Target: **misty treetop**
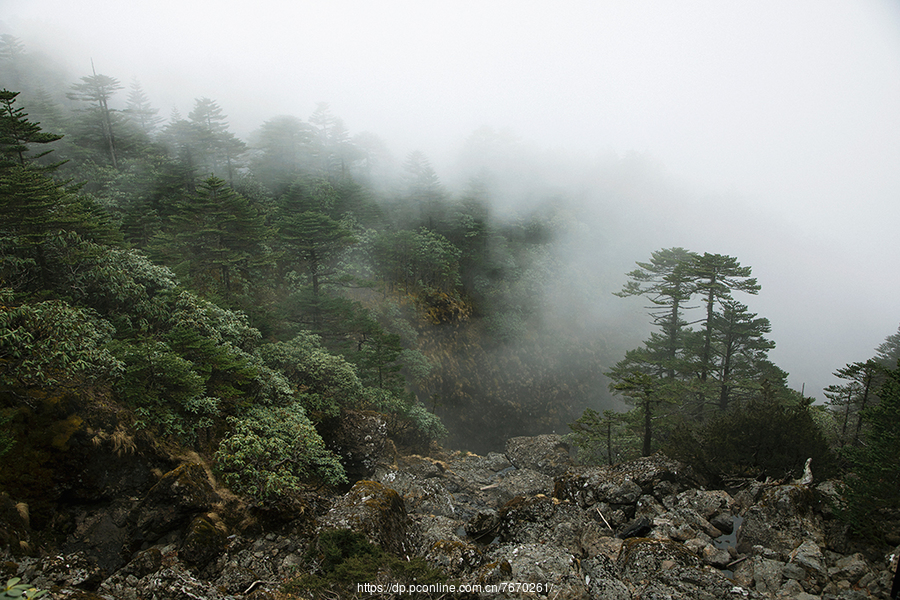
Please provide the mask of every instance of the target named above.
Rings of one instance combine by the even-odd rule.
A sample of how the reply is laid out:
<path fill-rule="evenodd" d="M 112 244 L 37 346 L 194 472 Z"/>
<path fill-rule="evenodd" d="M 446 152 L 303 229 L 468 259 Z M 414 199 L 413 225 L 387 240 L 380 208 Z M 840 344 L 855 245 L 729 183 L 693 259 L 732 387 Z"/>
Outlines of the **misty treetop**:
<path fill-rule="evenodd" d="M 641 347 L 630 351 L 607 372 L 611 390 L 627 398 L 640 414 L 643 437 L 642 454 L 647 455 L 660 443 L 654 440 L 654 421 L 669 420 L 676 414 L 701 422 L 712 416 L 714 411 L 725 412 L 735 403 L 741 404 L 758 397 L 789 399 L 792 395 L 786 384 L 786 374 L 768 360 L 768 352 L 775 344 L 764 336 L 772 332 L 769 320 L 758 316 L 733 297 L 734 293 L 757 294 L 761 287 L 751 275 L 751 268 L 740 264 L 735 257 L 709 253 L 699 254 L 680 248 L 667 248 L 654 252 L 648 262 L 637 262 L 638 268 L 628 273 L 628 280 L 617 296 L 640 296 L 649 301 L 648 309 L 651 323 L 658 328 Z M 665 426 L 660 426 L 662 437 L 666 435 Z"/>

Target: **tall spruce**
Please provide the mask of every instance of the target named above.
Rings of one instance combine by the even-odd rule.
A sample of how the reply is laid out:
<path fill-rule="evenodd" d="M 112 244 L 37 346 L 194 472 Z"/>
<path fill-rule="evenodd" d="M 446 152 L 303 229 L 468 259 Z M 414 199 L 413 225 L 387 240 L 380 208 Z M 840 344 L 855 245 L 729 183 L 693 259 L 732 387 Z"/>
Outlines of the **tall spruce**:
<path fill-rule="evenodd" d="M 714 316 L 715 349 L 719 359 L 718 369 L 719 389 L 719 408 L 723 411 L 728 409 L 735 387 L 748 386 L 748 380 L 758 373 L 758 361 L 765 359 L 766 352 L 774 347 L 774 343 L 763 336 L 772 330 L 768 319 L 759 317 L 754 313 L 750 313 L 747 306 L 733 300 L 725 300 L 722 305 L 722 313 Z"/>
<path fill-rule="evenodd" d="M 180 257 L 187 262 L 187 272 L 195 287 L 204 291 L 220 294 L 226 301 L 231 299 L 240 284 L 249 281 L 258 263 L 265 255 L 261 248 L 267 232 L 262 218 L 246 199 L 229 187 L 225 181 L 216 177 L 210 177 L 201 183 L 194 194 L 188 197 L 173 217 L 174 231 L 174 256 Z"/>
<path fill-rule="evenodd" d="M 124 113 L 133 122 L 140 127 L 143 132 L 148 136 L 155 132 L 159 125 L 164 120 L 158 115 L 159 109 L 153 108 L 139 81 L 136 79 L 132 81 Z"/>
<path fill-rule="evenodd" d="M 91 76 L 81 78 L 81 83 L 71 85 L 72 91 L 66 95 L 71 99 L 84 102 L 94 106 L 88 110 L 95 115 L 95 120 L 106 142 L 110 163 L 114 169 L 118 169 L 118 159 L 113 111 L 109 105 L 109 100 L 123 87 L 116 78 L 94 72 Z"/>

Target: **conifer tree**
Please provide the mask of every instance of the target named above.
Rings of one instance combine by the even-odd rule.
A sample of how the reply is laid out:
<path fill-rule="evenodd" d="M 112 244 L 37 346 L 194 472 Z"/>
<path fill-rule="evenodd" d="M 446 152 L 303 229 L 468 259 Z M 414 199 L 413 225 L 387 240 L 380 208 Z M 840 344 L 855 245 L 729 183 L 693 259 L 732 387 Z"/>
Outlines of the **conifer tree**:
<path fill-rule="evenodd" d="M 758 362 L 765 358 L 766 354 L 775 344 L 763 336 L 771 331 L 770 321 L 765 318 L 758 318 L 756 314 L 749 312 L 748 307 L 733 300 L 725 300 L 722 313 L 714 316 L 715 347 L 719 360 L 718 370 L 719 388 L 719 408 L 723 411 L 727 410 L 735 387 L 746 386 L 746 378 L 751 378 L 758 373 Z"/>
<path fill-rule="evenodd" d="M 106 142 L 111 163 L 114 169 L 118 169 L 118 157 L 116 143 L 115 127 L 112 110 L 109 106 L 109 101 L 115 93 L 124 88 L 117 79 L 94 72 L 92 76 L 81 78 L 82 83 L 72 84 L 72 92 L 66 95 L 71 99 L 97 105 L 94 109 L 88 109 L 96 114 L 96 120 Z"/>
<path fill-rule="evenodd" d="M 697 255 L 682 248 L 676 247 L 653 252 L 649 262 L 637 262 L 638 268 L 626 274 L 630 279 L 620 292 L 614 294 L 620 297 L 645 296 L 651 303 L 649 308 L 652 322 L 662 330 L 662 336 L 656 346 L 662 351 L 659 360 L 665 369 L 666 377 L 674 379 L 678 370 L 678 353 L 683 347 L 682 333 L 685 325 L 682 315 L 697 287 L 694 278 L 690 273 L 688 267 Z"/>
<path fill-rule="evenodd" d="M 148 136 L 154 132 L 162 121 L 162 117 L 158 116 L 159 109 L 153 108 L 141 85 L 136 78 L 131 84 L 131 90 L 128 97 L 126 107 L 124 112 L 127 117 L 139 126 L 144 133 Z"/>
<path fill-rule="evenodd" d="M 889 369 L 897 367 L 900 360 L 900 329 L 897 332 L 887 337 L 883 343 L 876 348 L 876 353 L 875 360 L 883 366 Z"/>
<path fill-rule="evenodd" d="M 8 33 L 5 33 L 0 36 L 0 81 L 14 89 L 25 89 L 27 81 L 25 73 L 28 71 L 22 66 L 22 59 L 25 54 L 25 46 L 18 38 Z"/>
<path fill-rule="evenodd" d="M 203 290 L 222 293 L 226 299 L 231 299 L 239 280 L 248 281 L 258 260 L 265 260 L 260 245 L 266 237 L 266 230 L 262 218 L 246 199 L 232 190 L 225 181 L 216 177 L 210 177 L 199 185 L 195 193 L 186 199 L 173 217 L 174 231 L 174 248 L 161 250 L 175 257 L 186 257 L 187 271 L 197 287 Z M 158 246 L 166 243 L 158 240 Z"/>
<path fill-rule="evenodd" d="M 706 314 L 704 320 L 704 341 L 699 360 L 700 373 L 699 378 L 702 383 L 706 382 L 709 375 L 714 369 L 712 343 L 713 337 L 715 310 L 717 306 L 731 299 L 731 291 L 742 291 L 756 295 L 760 289 L 756 279 L 751 277 L 751 267 L 742 267 L 736 258 L 719 254 L 705 253 L 701 256 L 696 256 L 689 267 L 689 274 L 696 280 L 696 290 L 704 299 Z"/>
<path fill-rule="evenodd" d="M 314 153 L 313 147 L 316 134 L 312 126 L 293 116 L 279 116 L 266 121 L 255 134 L 253 146 L 256 150 L 253 163 L 254 173 L 277 194 L 283 193 L 291 181 L 304 172 L 311 173 Z"/>
<path fill-rule="evenodd" d="M 847 383 L 840 385 L 833 385 L 826 388 L 826 396 L 830 399 L 832 407 L 836 407 L 843 413 L 840 444 L 842 448 L 848 442 L 854 446 L 859 446 L 867 408 L 877 401 L 877 391 L 883 378 L 883 365 L 875 358 L 867 361 L 848 364 L 834 372 L 834 376 Z M 852 440 L 848 428 L 851 416 L 855 416 L 856 421 L 853 430 Z"/>
<path fill-rule="evenodd" d="M 47 170 L 33 167 L 31 162 L 34 158 L 45 155 L 50 150 L 31 156 L 29 145 L 33 143 L 43 144 L 55 141 L 62 137 L 42 132 L 39 124 L 29 121 L 23 109 L 15 106 L 18 93 L 2 90 L 0 94 L 0 224 L 0 230 L 7 235 L 20 237 L 20 243 L 37 244 L 49 232 L 64 228 L 73 223 L 73 215 L 62 208 L 71 201 L 62 184 L 46 176 L 42 171 Z"/>
<path fill-rule="evenodd" d="M 878 391 L 879 403 L 863 410 L 864 416 L 870 425 L 864 436 L 864 443 L 857 447 L 849 449 L 848 453 L 855 477 L 846 478 L 845 498 L 848 502 L 843 515 L 857 531 L 870 533 L 880 529 L 871 525 L 886 511 L 896 511 L 900 504 L 900 454 L 897 450 L 900 446 L 900 368 L 883 369 L 883 382 Z"/>
<path fill-rule="evenodd" d="M 419 214 L 419 225 L 434 229 L 443 219 L 443 208 L 444 192 L 437 174 L 426 156 L 420 151 L 413 151 L 408 156 L 403 166 L 403 175 L 406 187 L 406 202 L 410 208 L 417 207 Z"/>
<path fill-rule="evenodd" d="M 62 139 L 61 135 L 52 134 L 42 131 L 40 125 L 29 120 L 27 115 L 22 107 L 15 107 L 16 99 L 19 93 L 3 89 L 0 93 L 0 165 L 7 166 L 12 163 L 22 166 L 50 153 L 53 149 L 44 151 L 35 155 L 29 155 L 29 144 L 46 144 Z"/>
<path fill-rule="evenodd" d="M 228 130 L 227 118 L 222 109 L 216 102 L 208 98 L 203 97 L 196 100 L 193 110 L 189 114 L 189 121 L 196 126 L 193 130 L 195 137 L 194 146 L 198 151 L 202 166 L 208 169 L 208 173 L 225 178 L 233 186 L 237 158 L 246 150 L 246 145 Z"/>

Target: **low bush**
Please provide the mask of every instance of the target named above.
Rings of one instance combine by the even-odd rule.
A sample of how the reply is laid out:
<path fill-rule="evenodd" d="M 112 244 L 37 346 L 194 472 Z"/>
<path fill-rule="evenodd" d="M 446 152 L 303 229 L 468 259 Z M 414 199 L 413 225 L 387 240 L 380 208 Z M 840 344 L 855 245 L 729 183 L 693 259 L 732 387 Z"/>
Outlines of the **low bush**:
<path fill-rule="evenodd" d="M 217 471 L 229 487 L 236 492 L 247 495 L 261 502 L 276 501 L 282 494 L 299 491 L 303 482 L 314 478 L 331 485 L 346 483 L 346 474 L 336 455 L 329 451 L 300 404 L 294 403 L 281 407 L 255 406 L 242 417 L 233 417 L 229 419 L 233 426 L 231 433 L 221 442 L 215 455 Z"/>
<path fill-rule="evenodd" d="M 687 423 L 674 428 L 663 450 L 669 455 L 690 464 L 700 472 L 715 479 L 729 476 L 770 477 L 774 478 L 797 477 L 801 474 L 806 460 L 810 457 L 816 474 L 819 479 L 832 475 L 835 468 L 835 459 L 822 432 L 816 423 L 807 403 L 790 406 L 777 401 L 760 399 L 743 403 L 694 427 Z"/>

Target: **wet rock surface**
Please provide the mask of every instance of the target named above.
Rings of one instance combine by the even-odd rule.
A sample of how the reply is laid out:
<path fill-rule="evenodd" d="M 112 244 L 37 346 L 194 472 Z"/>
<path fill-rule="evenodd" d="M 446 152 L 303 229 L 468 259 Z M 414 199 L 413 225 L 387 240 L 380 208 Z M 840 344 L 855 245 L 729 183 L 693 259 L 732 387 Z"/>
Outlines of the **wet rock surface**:
<path fill-rule="evenodd" d="M 275 518 L 226 496 L 198 463 L 186 463 L 149 478 L 142 493 L 107 499 L 95 506 L 77 505 L 59 519 L 69 528 L 59 549 L 38 543 L 27 519 L 27 508 L 0 495 L 3 577 L 18 577 L 50 592 L 50 598 L 159 599 L 306 598 L 281 586 L 321 567 L 310 553 L 322 531 L 349 529 L 403 561 L 420 558 L 458 585 L 471 586 L 466 598 L 606 598 L 617 600 L 750 598 L 755 599 L 797 598 L 827 600 L 888 597 L 892 574 L 887 556 L 849 552 L 826 499 L 834 495 L 827 482 L 816 487 L 748 482 L 733 493 L 704 489 L 689 468 L 660 454 L 614 466 L 576 467 L 558 435 L 511 439 L 505 453 L 397 457 L 390 465 L 382 456 L 359 471 L 370 474 L 343 493 L 315 492 Z M 641 525 L 626 536 L 628 525 Z"/>

